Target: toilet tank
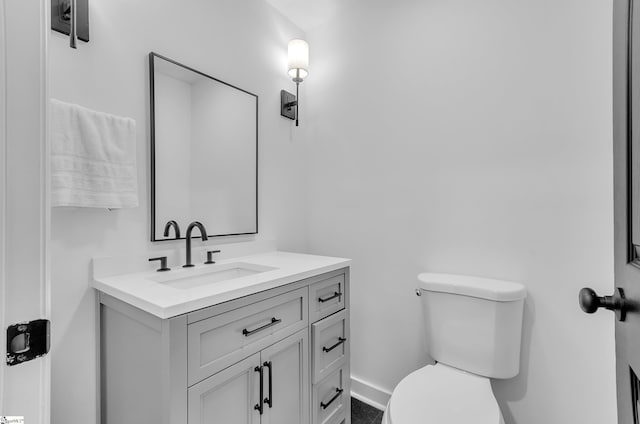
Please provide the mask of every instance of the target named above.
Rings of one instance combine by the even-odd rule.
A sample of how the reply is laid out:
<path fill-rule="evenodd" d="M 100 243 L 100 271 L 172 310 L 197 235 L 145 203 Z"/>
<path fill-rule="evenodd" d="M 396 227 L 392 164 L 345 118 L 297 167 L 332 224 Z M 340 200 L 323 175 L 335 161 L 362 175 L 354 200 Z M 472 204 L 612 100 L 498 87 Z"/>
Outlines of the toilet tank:
<path fill-rule="evenodd" d="M 472 373 L 492 378 L 510 378 L 516 376 L 519 371 L 523 308 L 526 292 L 525 287 L 518 283 L 477 277 L 447 274 L 423 273 L 418 276 L 420 284 L 419 289 L 423 305 L 427 349 L 431 357 L 437 361 Z"/>

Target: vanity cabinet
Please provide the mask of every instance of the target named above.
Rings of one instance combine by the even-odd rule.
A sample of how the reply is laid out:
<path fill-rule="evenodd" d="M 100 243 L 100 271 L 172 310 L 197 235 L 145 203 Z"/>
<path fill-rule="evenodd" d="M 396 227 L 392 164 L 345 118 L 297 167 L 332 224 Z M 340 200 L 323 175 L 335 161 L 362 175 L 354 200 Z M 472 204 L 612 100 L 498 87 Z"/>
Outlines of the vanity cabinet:
<path fill-rule="evenodd" d="M 100 366 L 101 420 L 103 424 L 342 424 L 350 424 L 348 268 L 344 268 L 167 319 L 162 319 L 99 291 L 100 323 Z"/>

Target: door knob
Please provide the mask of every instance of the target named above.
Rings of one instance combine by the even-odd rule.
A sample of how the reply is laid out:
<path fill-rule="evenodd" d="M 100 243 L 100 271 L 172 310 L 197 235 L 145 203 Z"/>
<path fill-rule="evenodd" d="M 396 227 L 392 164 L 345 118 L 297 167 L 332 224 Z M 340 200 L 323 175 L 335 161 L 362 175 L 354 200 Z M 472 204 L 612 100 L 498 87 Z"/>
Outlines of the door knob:
<path fill-rule="evenodd" d="M 626 317 L 626 313 L 628 306 L 625 300 L 624 292 L 621 288 L 617 288 L 612 296 L 598 296 L 594 290 L 590 288 L 582 288 L 579 293 L 579 302 L 581 309 L 585 312 L 590 314 L 595 312 L 602 307 L 616 312 L 616 318 L 620 321 L 624 321 Z"/>

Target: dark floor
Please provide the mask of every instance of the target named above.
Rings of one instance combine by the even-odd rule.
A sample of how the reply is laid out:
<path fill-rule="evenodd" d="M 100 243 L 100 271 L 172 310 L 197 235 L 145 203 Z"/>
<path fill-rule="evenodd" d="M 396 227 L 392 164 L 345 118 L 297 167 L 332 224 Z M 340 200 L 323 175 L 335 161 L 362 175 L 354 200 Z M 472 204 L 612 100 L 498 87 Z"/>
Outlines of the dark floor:
<path fill-rule="evenodd" d="M 375 408 L 352 397 L 351 400 L 351 410 L 352 424 L 380 424 L 382 420 L 383 412 Z"/>

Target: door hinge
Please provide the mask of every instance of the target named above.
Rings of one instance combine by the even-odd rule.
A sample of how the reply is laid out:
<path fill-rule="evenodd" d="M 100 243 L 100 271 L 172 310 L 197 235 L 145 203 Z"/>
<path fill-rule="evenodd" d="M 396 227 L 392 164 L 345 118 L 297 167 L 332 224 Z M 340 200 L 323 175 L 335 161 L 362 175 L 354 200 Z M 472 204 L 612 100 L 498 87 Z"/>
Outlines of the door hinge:
<path fill-rule="evenodd" d="M 9 366 L 17 365 L 47 354 L 50 347 L 50 321 L 45 319 L 39 319 L 34 321 L 18 323 L 11 325 L 7 328 L 7 348 L 6 353 L 7 357 L 6 361 Z"/>

